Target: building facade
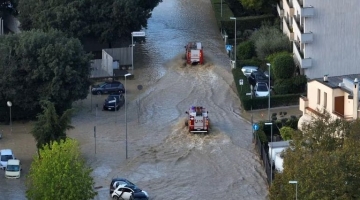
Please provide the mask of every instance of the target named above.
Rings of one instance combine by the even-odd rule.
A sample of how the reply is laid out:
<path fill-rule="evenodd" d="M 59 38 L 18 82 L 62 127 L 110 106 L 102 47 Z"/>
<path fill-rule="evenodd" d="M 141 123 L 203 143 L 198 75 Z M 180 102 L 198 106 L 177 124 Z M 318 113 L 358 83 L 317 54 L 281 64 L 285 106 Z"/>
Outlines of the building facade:
<path fill-rule="evenodd" d="M 354 74 L 352 75 L 339 76 L 331 77 L 325 76 L 322 78 L 314 79 L 309 81 L 308 84 L 307 96 L 300 97 L 299 108 L 302 112 L 302 116 L 299 120 L 298 127 L 301 131 L 302 124 L 312 120 L 312 119 L 317 117 L 323 115 L 323 110 L 330 114 L 333 119 L 337 119 L 354 120 L 359 118 L 360 114 L 360 109 L 359 105 L 360 93 L 359 88 L 360 74 Z"/>
<path fill-rule="evenodd" d="M 310 79 L 322 77 L 327 74 L 330 76 L 338 76 L 350 74 L 360 74 L 360 69 L 359 65 L 360 57 L 360 39 L 359 35 L 360 31 L 360 12 L 358 12 L 360 5 L 360 0 L 280 0 L 277 6 L 277 11 L 281 19 L 281 28 L 284 34 L 286 34 L 292 42 L 293 50 L 293 54 L 295 62 L 299 68 L 300 73 L 305 75 Z"/>

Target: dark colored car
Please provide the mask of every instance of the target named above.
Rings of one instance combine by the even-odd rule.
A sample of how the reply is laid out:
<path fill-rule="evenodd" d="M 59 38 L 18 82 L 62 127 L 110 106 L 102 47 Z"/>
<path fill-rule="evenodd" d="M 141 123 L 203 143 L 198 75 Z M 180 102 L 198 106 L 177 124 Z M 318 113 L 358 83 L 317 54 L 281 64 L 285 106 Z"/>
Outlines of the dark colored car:
<path fill-rule="evenodd" d="M 258 70 L 259 71 L 253 71 L 248 78 L 249 83 L 254 86 L 255 86 L 257 82 L 263 82 L 268 84 L 269 80 L 266 76 L 262 71 Z"/>
<path fill-rule="evenodd" d="M 116 94 L 111 94 L 106 98 L 104 103 L 103 106 L 103 110 L 111 110 L 115 111 L 120 109 L 124 104 L 125 100 L 123 94 L 118 94 L 114 93 Z"/>
<path fill-rule="evenodd" d="M 125 91 L 124 85 L 121 82 L 117 81 L 114 81 L 110 82 L 105 82 L 98 85 L 96 85 L 92 86 L 92 91 L 91 89 L 92 94 L 97 95 L 105 94 L 118 93 L 124 93 Z"/>

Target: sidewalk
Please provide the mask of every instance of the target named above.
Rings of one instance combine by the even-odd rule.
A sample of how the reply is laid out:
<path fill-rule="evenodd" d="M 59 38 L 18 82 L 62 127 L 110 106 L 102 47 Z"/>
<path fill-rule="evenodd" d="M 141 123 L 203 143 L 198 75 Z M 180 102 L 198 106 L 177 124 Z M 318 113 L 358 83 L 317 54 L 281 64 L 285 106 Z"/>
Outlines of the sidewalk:
<path fill-rule="evenodd" d="M 297 105 L 295 106 L 280 107 L 272 108 L 270 110 L 270 116 L 274 115 L 273 114 L 273 113 L 277 113 L 277 118 L 278 120 L 282 118 L 289 118 L 292 116 L 296 116 L 298 119 L 302 114 L 303 113 L 299 110 L 299 106 Z M 258 109 L 260 110 L 247 111 L 243 110 L 241 114 L 241 116 L 245 119 L 250 123 L 251 121 L 251 114 L 253 114 L 253 122 L 265 121 L 268 120 L 268 109 Z M 280 112 L 284 113 L 285 111 L 286 113 L 286 115 L 280 115 Z"/>

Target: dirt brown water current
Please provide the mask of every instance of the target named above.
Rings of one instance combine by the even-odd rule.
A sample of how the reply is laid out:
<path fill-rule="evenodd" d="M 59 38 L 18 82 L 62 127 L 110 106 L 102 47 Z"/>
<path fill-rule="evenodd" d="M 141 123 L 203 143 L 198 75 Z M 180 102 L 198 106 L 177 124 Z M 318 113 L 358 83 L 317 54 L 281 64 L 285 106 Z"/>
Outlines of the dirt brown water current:
<path fill-rule="evenodd" d="M 127 110 L 124 106 L 117 112 L 102 111 L 101 106 L 106 96 L 90 96 L 85 100 L 77 102 L 74 106 L 77 112 L 72 121 L 74 129 L 69 131 L 68 135 L 79 140 L 81 144 L 81 149 L 90 166 L 94 169 L 93 174 L 98 193 L 97 200 L 110 199 L 108 190 L 111 178 L 116 177 L 127 178 L 149 193 L 151 200 L 181 200 L 194 199 L 198 200 L 219 199 L 245 200 L 249 199 L 260 200 L 268 198 L 268 191 L 262 166 L 253 148 L 251 130 L 251 125 L 240 116 L 241 109 L 239 100 L 233 89 L 235 84 L 232 76 L 228 57 L 224 48 L 224 43 L 219 32 L 209 0 L 164 0 L 153 12 L 146 30 L 146 42 L 135 46 L 134 51 L 134 69 L 135 79 L 126 81 Z M 191 105 L 199 105 L 208 109 L 211 122 L 211 134 L 189 134 L 185 126 L 185 112 Z M 192 41 L 198 41 L 203 43 L 206 64 L 202 66 L 183 66 L 184 45 Z M 0 178 L 0 200 L 6 194 L 6 199 L 24 199 L 24 178 L 17 180 L 7 180 Z M 25 135 L 22 140 L 16 140 L 12 143 L 6 144 L 6 140 L 0 141 L 0 147 L 12 147 L 16 153 L 21 145 L 34 143 L 28 133 L 28 129 L 22 129 L 21 134 Z M 28 151 L 21 151 L 20 159 L 30 159 L 35 152 L 33 147 Z M 137 85 L 143 85 L 142 91 L 137 89 Z M 96 138 L 94 138 L 94 129 L 96 125 Z M 13 190 L 18 190 L 18 195 L 14 194 Z M 126 145 L 128 154 L 128 159 L 126 159 Z M 29 167 L 29 160 L 25 167 Z M 28 169 L 24 169 L 25 175 Z"/>

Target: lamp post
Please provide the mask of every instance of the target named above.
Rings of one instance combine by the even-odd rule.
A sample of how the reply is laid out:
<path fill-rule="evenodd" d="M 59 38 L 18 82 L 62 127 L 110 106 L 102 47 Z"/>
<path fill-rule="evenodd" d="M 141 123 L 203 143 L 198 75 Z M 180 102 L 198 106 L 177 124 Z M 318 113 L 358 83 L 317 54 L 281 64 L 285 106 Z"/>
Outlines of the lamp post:
<path fill-rule="evenodd" d="M 264 124 L 267 126 L 271 126 L 271 144 L 273 141 L 273 124 L 272 122 L 268 122 Z M 271 176 L 270 174 L 271 178 L 271 184 L 272 182 L 272 178 L 273 174 L 272 172 L 273 166 L 273 162 L 272 158 L 273 160 L 272 156 L 273 158 L 272 152 L 273 148 L 270 153 L 271 170 Z"/>
<path fill-rule="evenodd" d="M 131 42 L 132 49 L 132 53 L 131 55 L 132 59 L 131 57 L 132 69 L 132 74 L 134 74 L 134 64 L 133 59 L 134 49 L 134 45 L 135 47 L 133 40 L 134 37 L 145 37 L 145 32 L 133 32 L 131 33 L 132 39 L 132 44 Z"/>
<path fill-rule="evenodd" d="M 230 17 L 230 19 L 235 21 L 235 34 L 234 32 L 235 37 L 234 48 L 235 46 L 234 53 L 234 65 L 236 69 L 236 39 L 237 41 L 236 34 L 236 24 L 237 18 L 235 17 Z"/>
<path fill-rule="evenodd" d="M 297 189 L 298 181 L 289 181 L 289 184 L 295 184 L 296 188 L 296 200 L 298 199 L 297 196 Z"/>
<path fill-rule="evenodd" d="M 267 65 L 269 68 L 269 81 L 268 79 L 269 83 L 268 88 L 269 92 L 268 99 L 268 119 L 270 122 L 270 101 L 271 89 L 270 91 L 271 85 L 270 81 L 271 71 L 271 64 L 269 63 L 267 63 Z"/>
<path fill-rule="evenodd" d="M 10 109 L 10 120 L 11 134 L 12 132 L 12 119 L 11 112 L 12 102 L 11 101 L 7 101 L 7 105 Z"/>
<path fill-rule="evenodd" d="M 126 136 L 125 141 L 126 139 L 126 159 L 128 159 L 128 148 L 127 133 L 127 107 L 126 96 L 126 92 L 127 88 L 126 87 L 126 83 L 127 77 L 131 75 L 132 74 L 128 73 L 124 75 L 125 79 L 125 93 L 124 97 L 125 109 L 125 116 Z"/>
<path fill-rule="evenodd" d="M 222 10 L 222 4 L 223 0 L 221 0 L 221 17 L 221 19 L 223 15 L 222 14 L 223 13 Z"/>

